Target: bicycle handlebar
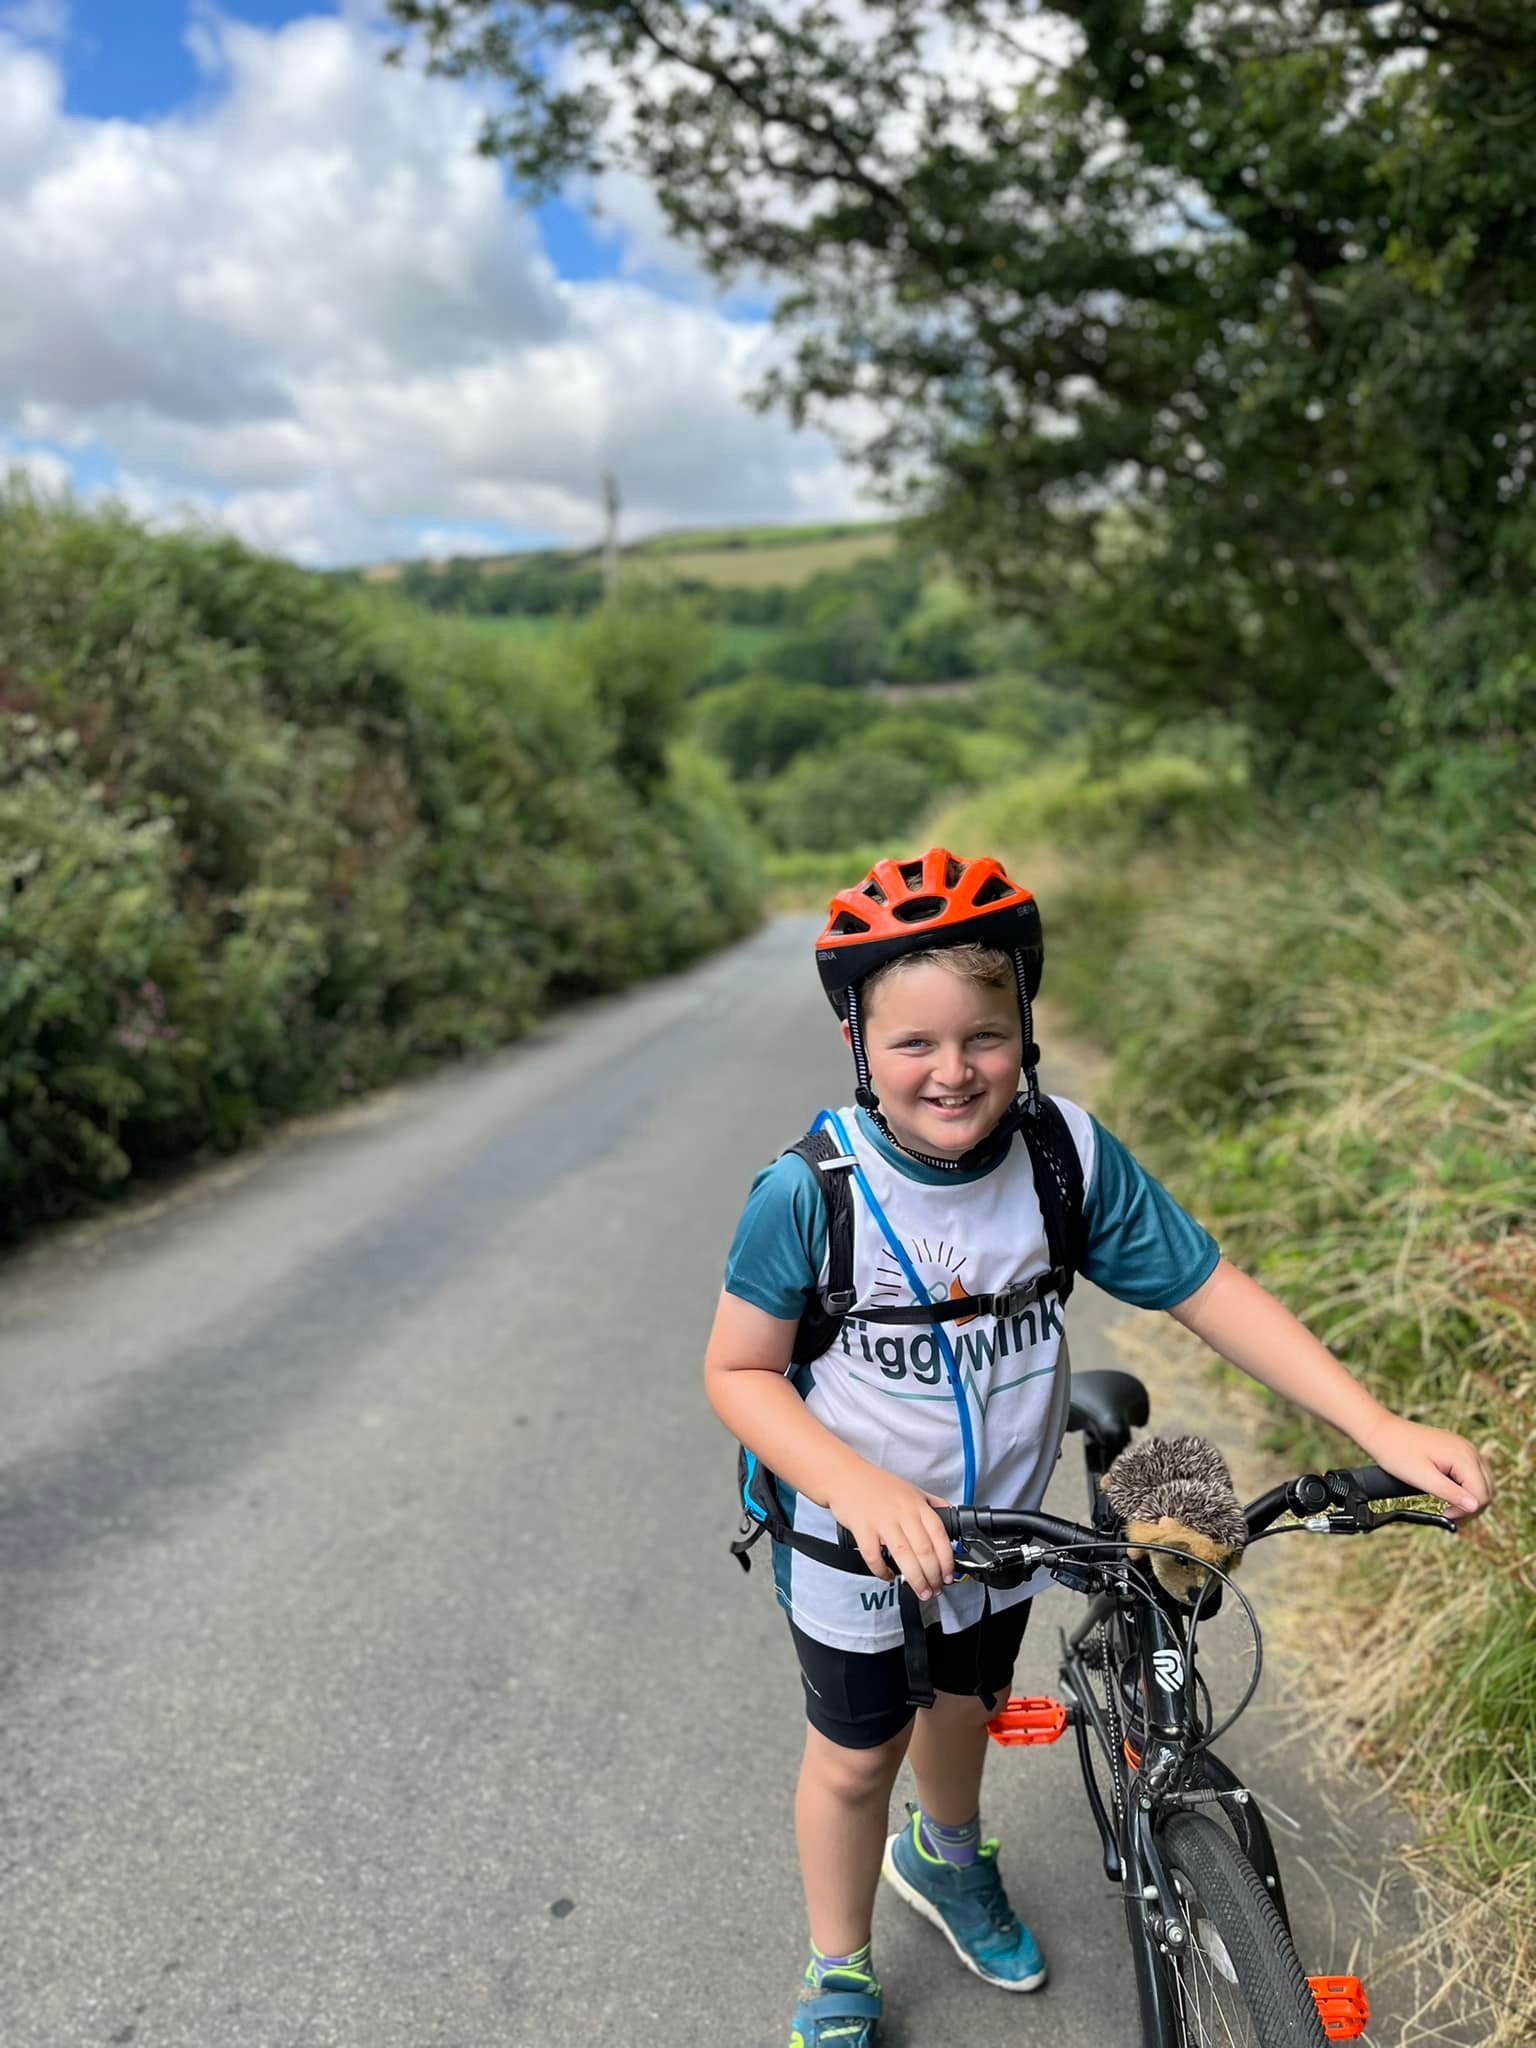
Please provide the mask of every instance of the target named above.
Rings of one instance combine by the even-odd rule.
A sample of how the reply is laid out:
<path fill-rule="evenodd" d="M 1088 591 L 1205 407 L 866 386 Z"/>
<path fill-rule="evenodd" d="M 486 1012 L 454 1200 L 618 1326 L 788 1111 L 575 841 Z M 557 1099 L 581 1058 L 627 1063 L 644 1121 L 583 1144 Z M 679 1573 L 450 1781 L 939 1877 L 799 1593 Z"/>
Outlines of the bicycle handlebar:
<path fill-rule="evenodd" d="M 1092 1528 L 1036 1511 L 995 1509 L 946 1505 L 933 1510 L 951 1541 L 967 1541 L 977 1538 L 1007 1541 L 1029 1540 L 1054 1546 L 1104 1545 L 1104 1537 Z M 852 1532 L 839 1523 L 836 1538 L 841 1549 L 858 1551 L 858 1542 Z M 1119 1555 L 1120 1545 L 1111 1546 Z"/>
<path fill-rule="evenodd" d="M 1244 1510 L 1251 1538 L 1286 1512 L 1302 1517 L 1348 1509 L 1352 1501 L 1370 1502 L 1412 1497 L 1419 1491 L 1375 1465 L 1298 1476 L 1272 1489 Z M 975 1539 L 1010 1542 L 1025 1540 L 1055 1547 L 1071 1547 L 1085 1563 L 1095 1551 L 1106 1557 L 1123 1555 L 1123 1541 L 1107 1538 L 1102 1531 L 1035 1510 L 1013 1510 L 951 1505 L 933 1510 L 951 1541 L 962 1542 Z M 851 1531 L 839 1524 L 836 1537 L 840 1548 L 857 1552 L 859 1545 Z"/>
<path fill-rule="evenodd" d="M 1271 1490 L 1244 1510 L 1251 1537 L 1259 1534 L 1285 1512 L 1302 1518 L 1346 1507 L 1352 1498 L 1370 1502 L 1412 1497 L 1421 1491 L 1374 1465 L 1359 1468 L 1331 1470 L 1324 1474 L 1303 1474 Z"/>
<path fill-rule="evenodd" d="M 1077 1546 L 1087 1543 L 1103 1543 L 1102 1533 L 1083 1525 L 1038 1511 L 1012 1511 L 952 1506 L 935 1511 L 953 1540 L 966 1540 L 973 1537 L 1013 1540 L 1023 1537 L 1050 1544 Z"/>

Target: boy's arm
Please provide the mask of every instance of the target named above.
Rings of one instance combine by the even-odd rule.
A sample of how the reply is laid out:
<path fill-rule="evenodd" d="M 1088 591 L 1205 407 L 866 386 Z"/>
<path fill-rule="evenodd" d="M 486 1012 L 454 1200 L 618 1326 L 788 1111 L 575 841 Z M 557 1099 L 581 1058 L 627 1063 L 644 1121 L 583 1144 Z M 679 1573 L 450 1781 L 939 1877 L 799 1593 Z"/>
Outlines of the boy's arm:
<path fill-rule="evenodd" d="M 1205 1283 L 1168 1312 L 1218 1353 L 1285 1398 L 1327 1422 L 1360 1446 L 1374 1462 L 1420 1491 L 1443 1498 L 1452 1519 L 1478 1514 L 1489 1503 L 1493 1490 L 1488 1468 L 1473 1446 L 1457 1435 L 1399 1417 L 1374 1398 L 1297 1318 L 1257 1282 L 1222 1258 Z"/>
<path fill-rule="evenodd" d="M 929 1598 L 954 1577 L 953 1551 L 922 1491 L 865 1461 L 809 1413 L 801 1396 L 786 1378 L 797 1325 L 722 1291 L 705 1357 L 705 1387 L 712 1406 L 724 1425 L 791 1487 L 827 1508 L 856 1536 L 865 1563 L 882 1579 L 893 1576 L 879 1553 L 883 1544 L 920 1600 Z"/>

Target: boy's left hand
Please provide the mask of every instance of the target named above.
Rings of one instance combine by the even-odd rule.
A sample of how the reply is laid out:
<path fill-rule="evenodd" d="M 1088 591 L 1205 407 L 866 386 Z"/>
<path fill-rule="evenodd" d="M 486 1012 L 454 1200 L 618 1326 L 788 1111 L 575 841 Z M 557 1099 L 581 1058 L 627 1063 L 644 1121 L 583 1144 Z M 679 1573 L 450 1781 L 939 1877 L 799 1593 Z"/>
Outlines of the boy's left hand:
<path fill-rule="evenodd" d="M 1416 1490 L 1443 1499 L 1449 1520 L 1470 1519 L 1484 1510 L 1494 1496 L 1492 1479 L 1485 1461 L 1468 1441 L 1452 1433 L 1393 1415 L 1359 1441 L 1375 1463 Z"/>

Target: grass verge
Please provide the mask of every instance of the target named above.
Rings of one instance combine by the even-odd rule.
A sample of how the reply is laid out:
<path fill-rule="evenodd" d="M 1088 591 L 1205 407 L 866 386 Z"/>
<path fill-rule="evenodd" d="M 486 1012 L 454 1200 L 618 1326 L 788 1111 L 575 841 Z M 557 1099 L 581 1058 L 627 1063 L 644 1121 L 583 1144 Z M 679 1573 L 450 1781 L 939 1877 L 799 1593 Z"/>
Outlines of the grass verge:
<path fill-rule="evenodd" d="M 1070 1002 L 1077 1023 L 1116 1051 L 1110 1112 L 1144 1158 L 1220 1236 L 1225 1249 L 1298 1313 L 1392 1409 L 1469 1435 L 1495 1465 L 1498 1504 L 1458 1541 L 1358 1545 L 1323 1632 L 1311 1599 L 1297 1642 L 1336 1740 L 1375 1765 L 1418 1819 L 1414 1880 L 1435 1896 L 1439 1973 L 1485 2010 L 1488 2048 L 1536 2039 L 1536 1339 L 1536 846 L 1528 842 L 1471 878 L 1433 885 L 1394 866 L 1364 831 L 1242 838 L 1213 813 L 1149 831 L 1103 788 L 1078 807 L 1059 778 L 991 792 L 984 804 L 934 821 L 946 843 L 997 851 L 1045 897 L 1048 990 Z M 1293 1466 L 1356 1462 L 1354 1450 L 1296 1411 L 1271 1405 L 1267 1440 Z M 1031 857 L 1041 842 L 1053 846 L 1052 872 Z"/>

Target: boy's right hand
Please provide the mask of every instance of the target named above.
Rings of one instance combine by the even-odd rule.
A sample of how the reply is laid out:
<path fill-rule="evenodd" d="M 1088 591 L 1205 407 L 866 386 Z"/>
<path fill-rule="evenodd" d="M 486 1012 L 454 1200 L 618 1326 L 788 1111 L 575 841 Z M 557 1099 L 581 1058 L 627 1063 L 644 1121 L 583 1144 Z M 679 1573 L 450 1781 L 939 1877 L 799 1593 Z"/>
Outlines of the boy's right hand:
<path fill-rule="evenodd" d="M 932 1597 L 953 1580 L 955 1569 L 953 1547 L 932 1508 L 947 1503 L 872 1465 L 865 1464 L 827 1500 L 829 1509 L 855 1538 L 863 1560 L 877 1577 L 888 1580 L 895 1576 L 880 1551 L 888 1551 L 902 1577 L 921 1601 Z"/>

